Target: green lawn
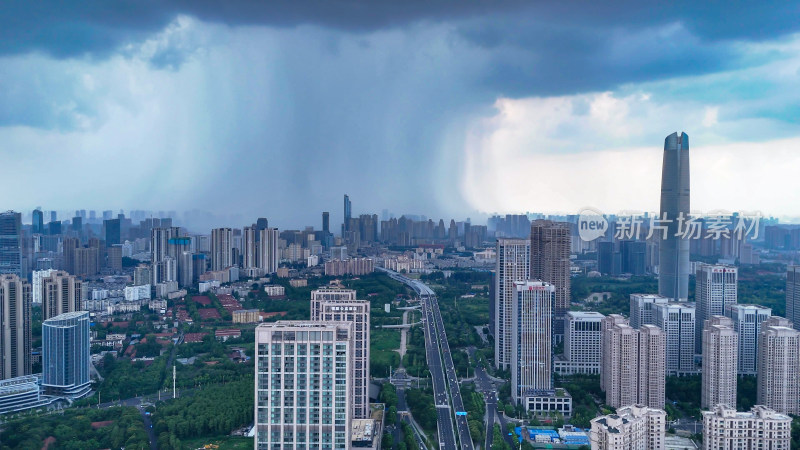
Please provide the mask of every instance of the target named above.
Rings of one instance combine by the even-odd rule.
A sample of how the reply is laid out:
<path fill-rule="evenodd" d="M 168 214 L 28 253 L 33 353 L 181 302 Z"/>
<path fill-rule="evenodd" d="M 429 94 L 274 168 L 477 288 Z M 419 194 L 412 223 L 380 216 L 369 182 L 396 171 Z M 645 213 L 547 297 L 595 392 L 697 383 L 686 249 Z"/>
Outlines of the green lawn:
<path fill-rule="evenodd" d="M 370 332 L 370 346 L 372 351 L 389 350 L 396 350 L 400 348 L 400 341 L 401 333 L 399 329 L 372 329 Z"/>

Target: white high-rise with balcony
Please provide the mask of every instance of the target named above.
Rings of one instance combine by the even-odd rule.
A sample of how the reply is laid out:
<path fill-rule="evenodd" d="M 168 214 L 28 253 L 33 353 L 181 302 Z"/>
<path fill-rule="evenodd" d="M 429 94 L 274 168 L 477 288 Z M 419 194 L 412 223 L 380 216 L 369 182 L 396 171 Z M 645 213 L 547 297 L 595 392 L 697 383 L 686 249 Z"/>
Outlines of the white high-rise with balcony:
<path fill-rule="evenodd" d="M 495 323 L 494 327 L 495 337 L 495 363 L 497 368 L 504 370 L 509 369 L 512 362 L 511 356 L 512 350 L 512 335 L 515 328 L 512 321 L 512 309 L 514 300 L 516 296 L 515 283 L 528 280 L 530 273 L 530 241 L 525 239 L 497 239 L 497 252 L 494 293 Z"/>
<path fill-rule="evenodd" d="M 515 282 L 515 295 L 512 311 L 512 322 L 515 326 L 512 334 L 511 375 L 512 397 L 516 403 L 520 404 L 526 395 L 533 392 L 552 390 L 552 323 L 555 286 L 539 281 Z"/>
<path fill-rule="evenodd" d="M 674 302 L 672 303 L 654 305 L 654 323 L 666 334 L 666 371 L 668 375 L 679 375 L 692 374 L 697 372 L 694 361 L 695 349 L 695 307 L 691 304 Z"/>
<path fill-rule="evenodd" d="M 312 321 L 331 322 L 353 322 L 353 332 L 354 348 L 352 360 L 353 368 L 353 378 L 352 382 L 353 394 L 353 417 L 357 419 L 364 419 L 369 418 L 370 342 L 370 302 L 366 300 L 356 300 L 356 290 L 326 288 L 312 291 L 310 308 Z"/>
<path fill-rule="evenodd" d="M 269 450 L 277 448 L 328 449 L 349 449 L 351 435 L 352 387 L 353 322 L 278 321 L 274 323 L 262 324 L 256 328 L 256 362 L 255 449 Z"/>
<path fill-rule="evenodd" d="M 618 408 L 615 414 L 597 417 L 591 421 L 591 429 L 590 438 L 592 450 L 661 450 L 665 448 L 666 442 L 666 413 L 663 409 L 651 408 L 641 405 L 632 405 Z"/>
<path fill-rule="evenodd" d="M 771 308 L 765 307 L 758 305 L 736 304 L 726 306 L 725 315 L 731 318 L 734 330 L 738 336 L 738 371 L 739 375 L 757 375 L 757 357 L 759 345 L 759 340 L 762 324 L 771 317 L 772 313 Z"/>
<path fill-rule="evenodd" d="M 710 411 L 703 411 L 703 450 L 730 449 L 753 450 L 786 450 L 790 449 L 792 419 L 787 415 L 778 413 L 770 408 L 760 405 L 754 406 L 750 412 L 737 412 L 735 408 L 731 408 L 720 405 Z"/>

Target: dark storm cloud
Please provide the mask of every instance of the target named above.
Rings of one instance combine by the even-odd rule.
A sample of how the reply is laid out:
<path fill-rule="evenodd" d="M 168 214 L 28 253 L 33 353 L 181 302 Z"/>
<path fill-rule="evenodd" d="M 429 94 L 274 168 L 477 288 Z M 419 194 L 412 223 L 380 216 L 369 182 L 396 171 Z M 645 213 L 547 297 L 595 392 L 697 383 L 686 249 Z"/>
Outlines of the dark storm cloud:
<path fill-rule="evenodd" d="M 268 2 L 236 0 L 218 1 L 200 0 L 160 1 L 155 0 L 117 1 L 93 0 L 81 2 L 46 1 L 32 2 L 19 0 L 0 3 L 0 53 L 21 53 L 38 50 L 60 58 L 88 54 L 103 56 L 128 42 L 136 41 L 153 32 L 160 30 L 179 14 L 186 14 L 205 21 L 230 25 L 261 25 L 287 27 L 307 24 L 357 32 L 400 26 L 419 21 L 453 21 L 479 17 L 488 27 L 497 26 L 495 30 L 474 31 L 468 34 L 483 45 L 494 46 L 527 37 L 518 26 L 503 26 L 507 20 L 514 24 L 535 26 L 545 24 L 561 29 L 564 34 L 572 32 L 586 36 L 582 29 L 589 28 L 593 33 L 618 27 L 631 28 L 655 26 L 677 21 L 685 23 L 692 33 L 706 39 L 765 39 L 798 29 L 800 6 L 798 2 L 725 2 L 713 3 L 690 1 L 655 2 L 639 1 L 611 1 L 527 2 L 520 0 L 474 1 L 431 1 L 415 0 L 395 1 L 327 0 L 293 1 L 280 0 Z M 539 40 L 527 43 L 537 47 L 544 45 L 570 48 L 570 39 L 565 41 Z M 585 39 L 572 42 L 586 44 Z"/>

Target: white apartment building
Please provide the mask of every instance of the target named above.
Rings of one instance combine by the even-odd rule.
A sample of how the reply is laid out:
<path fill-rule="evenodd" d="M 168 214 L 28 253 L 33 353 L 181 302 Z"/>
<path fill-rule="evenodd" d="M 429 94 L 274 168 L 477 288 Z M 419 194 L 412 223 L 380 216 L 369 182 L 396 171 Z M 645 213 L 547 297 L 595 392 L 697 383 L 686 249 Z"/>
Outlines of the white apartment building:
<path fill-rule="evenodd" d="M 347 322 L 279 321 L 260 325 L 256 329 L 256 344 L 257 354 L 256 367 L 255 448 L 264 450 L 283 449 L 350 449 L 352 390 L 353 323 Z"/>
<path fill-rule="evenodd" d="M 692 304 L 674 302 L 670 303 L 654 305 L 654 324 L 663 330 L 666 335 L 666 370 L 668 375 L 681 375 L 697 373 L 694 360 L 695 350 L 695 308 Z"/>
<path fill-rule="evenodd" d="M 312 321 L 326 322 L 353 322 L 353 333 L 354 348 L 351 360 L 353 366 L 352 393 L 353 419 L 364 419 L 369 418 L 370 345 L 370 302 L 366 300 L 355 300 L 356 290 L 319 289 L 312 292 L 310 308 Z"/>
<path fill-rule="evenodd" d="M 759 343 L 758 362 L 757 403 L 785 414 L 800 414 L 800 332 L 791 327 L 791 322 L 786 319 L 773 316 L 763 324 Z"/>
<path fill-rule="evenodd" d="M 513 302 L 516 295 L 515 283 L 525 281 L 530 277 L 530 241 L 526 239 L 497 239 L 497 254 L 494 292 L 495 322 L 494 326 L 495 336 L 495 363 L 498 369 L 508 370 L 512 362 L 511 356 L 512 350 L 512 336 L 514 328 L 512 320 L 512 314 Z"/>
<path fill-rule="evenodd" d="M 555 287 L 547 283 L 539 281 L 515 282 L 515 296 L 512 306 L 512 323 L 516 326 L 512 332 L 511 375 L 512 396 L 516 404 L 521 404 L 528 393 L 552 390 L 552 322 Z"/>
<path fill-rule="evenodd" d="M 721 405 L 731 408 L 736 408 L 738 344 L 738 337 L 733 328 L 733 322 L 729 317 L 715 315 L 706 320 L 702 337 L 702 353 L 703 357 L 702 374 L 701 407 L 706 410 Z"/>
<path fill-rule="evenodd" d="M 739 375 L 757 375 L 757 358 L 761 328 L 762 324 L 771 317 L 772 313 L 771 308 L 756 305 L 736 304 L 726 306 L 725 315 L 731 318 L 733 322 L 733 326 L 738 336 L 739 347 L 738 352 L 738 371 Z"/>
<path fill-rule="evenodd" d="M 790 450 L 792 418 L 787 415 L 778 413 L 770 408 L 760 405 L 754 406 L 750 412 L 737 412 L 735 408 L 731 408 L 720 405 L 710 411 L 703 411 L 703 450 L 727 449 L 748 450 Z"/>
<path fill-rule="evenodd" d="M 698 264 L 696 271 L 696 283 L 695 294 L 696 306 L 695 348 L 696 353 L 701 353 L 702 347 L 702 338 L 704 327 L 704 322 L 713 316 L 724 316 L 726 306 L 737 303 L 737 291 L 738 271 L 736 267 L 727 265 Z"/>
<path fill-rule="evenodd" d="M 614 407 L 619 407 L 632 404 L 641 404 L 656 408 L 663 408 L 665 396 L 665 334 L 657 326 L 645 325 L 637 331 L 625 323 L 606 328 L 603 335 L 603 388 L 606 393 L 606 403 Z M 610 316 L 604 320 L 612 323 L 617 318 Z"/>
<path fill-rule="evenodd" d="M 592 450 L 661 450 L 665 448 L 666 432 L 666 412 L 662 409 L 650 408 L 643 405 L 633 405 L 619 408 L 615 414 L 597 417 L 591 421 L 590 441 Z"/>

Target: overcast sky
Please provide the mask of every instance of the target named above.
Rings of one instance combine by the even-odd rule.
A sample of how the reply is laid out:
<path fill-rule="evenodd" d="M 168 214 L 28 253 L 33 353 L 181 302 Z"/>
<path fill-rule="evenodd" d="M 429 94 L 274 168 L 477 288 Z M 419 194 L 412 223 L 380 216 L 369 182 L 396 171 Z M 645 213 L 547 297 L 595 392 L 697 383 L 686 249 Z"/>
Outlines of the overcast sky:
<path fill-rule="evenodd" d="M 263 215 L 280 228 L 319 224 L 320 211 L 331 210 L 333 224 L 341 223 L 342 194 L 350 194 L 355 214 L 388 211 L 461 219 L 481 213 L 539 211 L 572 213 L 587 205 L 608 212 L 657 209 L 663 139 L 675 130 L 691 136 L 692 209 L 758 210 L 783 217 L 800 216 L 800 2 L 523 2 L 331 1 L 283 2 L 142 1 L 112 2 L 101 0 L 80 3 L 11 1 L 0 4 L 0 148 L 3 166 L 3 209 L 103 209 L 204 210 L 241 216 L 246 224 Z"/>

